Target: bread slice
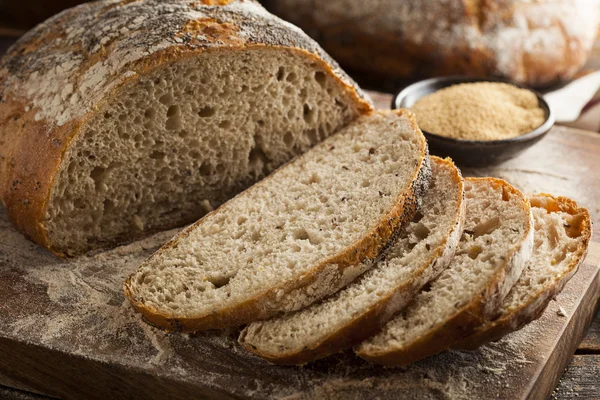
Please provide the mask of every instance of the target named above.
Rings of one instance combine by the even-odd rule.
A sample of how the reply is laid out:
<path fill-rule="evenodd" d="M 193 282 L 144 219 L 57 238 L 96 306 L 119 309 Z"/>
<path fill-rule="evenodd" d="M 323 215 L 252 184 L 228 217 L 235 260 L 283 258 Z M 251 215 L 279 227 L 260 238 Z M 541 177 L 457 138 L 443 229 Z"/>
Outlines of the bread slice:
<path fill-rule="evenodd" d="M 318 359 L 350 347 L 373 335 L 429 281 L 437 276 L 447 266 L 453 255 L 462 233 L 464 217 L 463 180 L 458 170 L 451 161 L 431 157 L 432 176 L 431 185 L 424 197 L 421 208 L 410 224 L 402 232 L 399 237 L 385 252 L 382 260 L 358 279 L 322 302 L 301 310 L 265 321 L 253 322 L 242 331 L 239 341 L 247 349 L 272 362 L 280 364 L 300 364 Z"/>
<path fill-rule="evenodd" d="M 125 283 L 125 294 L 150 323 L 169 329 L 192 331 L 232 326 L 267 318 L 278 312 L 296 310 L 338 290 L 373 264 L 365 259 L 374 259 L 391 239 L 415 215 L 417 203 L 431 176 L 426 142 L 415 121 L 413 114 L 405 110 L 374 113 L 371 117 L 363 117 L 222 206 L 182 232 L 145 262 Z"/>
<path fill-rule="evenodd" d="M 372 109 L 369 99 L 322 49 L 299 29 L 266 12 L 255 0 L 205 1 L 157 0 L 133 1 L 101 0 L 81 5 L 48 20 L 21 38 L 0 61 L 0 196 L 14 225 L 37 243 L 62 256 L 77 255 L 96 248 L 109 247 L 163 230 L 190 224 L 230 198 Z"/>
<path fill-rule="evenodd" d="M 533 242 L 533 222 L 529 203 L 522 193 L 504 181 L 492 178 L 467 178 L 465 182 L 466 214 L 465 228 L 455 256 L 446 270 L 416 297 L 402 313 L 387 324 L 380 333 L 360 344 L 355 352 L 364 359 L 389 366 L 404 365 L 444 350 L 470 333 L 493 313 L 518 279 L 532 252 Z"/>
<path fill-rule="evenodd" d="M 579 207 L 573 200 L 563 197 L 556 197 L 546 194 L 541 194 L 530 197 L 535 226 L 533 255 L 520 278 L 504 300 L 495 319 L 480 326 L 474 334 L 455 344 L 453 348 L 475 348 L 483 344 L 496 340 L 509 333 L 517 330 L 541 316 L 551 299 L 561 292 L 565 285 L 575 273 L 586 254 L 592 231 L 590 215 L 587 209 Z"/>

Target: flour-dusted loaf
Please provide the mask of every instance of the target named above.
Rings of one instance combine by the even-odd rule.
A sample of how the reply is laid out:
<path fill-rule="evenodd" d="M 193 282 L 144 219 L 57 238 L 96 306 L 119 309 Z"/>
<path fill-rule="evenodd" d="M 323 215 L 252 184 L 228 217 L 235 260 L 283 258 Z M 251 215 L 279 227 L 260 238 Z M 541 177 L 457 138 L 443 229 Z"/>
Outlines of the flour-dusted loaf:
<path fill-rule="evenodd" d="M 376 113 L 358 120 L 212 212 L 179 234 L 143 264 L 125 283 L 125 294 L 151 324 L 173 330 L 193 331 L 238 325 L 270 317 L 279 312 L 297 310 L 343 287 L 371 266 L 372 262 L 399 231 L 415 214 L 418 200 L 428 184 L 431 174 L 426 142 L 411 112 L 404 110 Z"/>
<path fill-rule="evenodd" d="M 530 197 L 535 226 L 533 255 L 519 279 L 502 303 L 494 319 L 480 326 L 474 334 L 454 345 L 455 348 L 475 348 L 483 344 L 496 340 L 509 333 L 517 330 L 541 316 L 551 299 L 561 292 L 565 285 L 574 274 L 585 257 L 592 232 L 591 220 L 588 210 L 580 207 L 571 199 L 543 194 Z"/>
<path fill-rule="evenodd" d="M 10 49 L 0 63 L 0 195 L 15 226 L 33 240 L 60 255 L 69 255 L 126 241 L 157 231 L 191 222 L 358 117 L 371 111 L 370 102 L 317 44 L 296 27 L 269 14 L 256 1 L 101 0 L 64 11 L 29 32 Z"/>
<path fill-rule="evenodd" d="M 458 170 L 451 161 L 431 157 L 432 180 L 418 213 L 385 252 L 382 259 L 358 279 L 328 298 L 307 308 L 265 321 L 255 322 L 247 326 L 240 335 L 240 343 L 247 349 L 272 362 L 282 364 L 300 364 L 315 360 L 353 346 L 374 334 L 398 311 L 405 306 L 426 283 L 438 276 L 451 260 L 462 233 L 464 217 L 463 180 Z"/>
<path fill-rule="evenodd" d="M 500 76 L 531 85 L 540 86 L 572 78 L 584 63 L 592 47 L 597 34 L 600 4 L 597 0 L 492 0 L 478 1 L 456 0 L 375 0 L 367 1 L 345 0 L 312 1 L 307 0 L 263 0 L 273 12 L 299 26 L 312 36 L 337 60 L 344 66 L 358 71 L 395 78 L 413 78 L 417 76 L 465 74 L 487 77 Z"/>
<path fill-rule="evenodd" d="M 457 341 L 472 333 L 474 329 L 492 316 L 517 280 L 531 255 L 533 246 L 533 220 L 529 203 L 522 193 L 504 181 L 492 178 L 467 178 L 465 182 L 466 215 L 465 228 L 456 253 L 448 268 L 435 280 L 414 298 L 412 303 L 386 325 L 381 332 L 357 346 L 355 350 L 360 357 L 384 365 L 405 365 L 449 348 Z"/>

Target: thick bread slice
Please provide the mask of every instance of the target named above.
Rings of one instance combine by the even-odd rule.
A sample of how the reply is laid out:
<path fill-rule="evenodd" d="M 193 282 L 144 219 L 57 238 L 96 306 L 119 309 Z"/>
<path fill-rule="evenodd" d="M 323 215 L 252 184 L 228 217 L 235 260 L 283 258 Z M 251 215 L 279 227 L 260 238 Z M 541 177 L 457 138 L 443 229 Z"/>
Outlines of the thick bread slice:
<path fill-rule="evenodd" d="M 300 364 L 318 359 L 350 347 L 373 335 L 429 281 L 438 276 L 451 260 L 462 233 L 464 219 L 463 180 L 458 170 L 451 161 L 431 157 L 432 177 L 431 183 L 418 213 L 384 254 L 382 260 L 358 279 L 322 302 L 301 310 L 265 321 L 252 323 L 242 331 L 239 341 L 245 348 L 272 362 L 280 364 Z"/>
<path fill-rule="evenodd" d="M 299 29 L 269 14 L 255 1 L 228 0 L 210 1 L 155 0 L 135 1 L 103 0 L 87 3 L 57 15 L 26 34 L 6 54 L 0 63 L 0 196 L 14 225 L 36 242 L 61 256 L 76 255 L 99 247 L 108 247 L 159 231 L 191 223 L 295 157 L 372 109 L 368 98 L 322 49 Z"/>
<path fill-rule="evenodd" d="M 496 340 L 509 333 L 517 330 L 541 316 L 551 299 L 561 292 L 565 285 L 577 270 L 579 265 L 585 257 L 592 232 L 589 210 L 580 207 L 571 199 L 543 194 L 530 197 L 535 226 L 533 255 L 520 278 L 504 300 L 494 320 L 479 327 L 476 332 L 453 346 L 455 348 L 475 348 L 483 344 Z"/>
<path fill-rule="evenodd" d="M 337 290 L 351 281 L 373 263 L 362 261 L 375 258 L 416 212 L 417 201 L 428 184 L 431 174 L 426 142 L 411 113 L 405 110 L 374 113 L 371 117 L 363 117 L 222 206 L 182 232 L 145 262 L 125 283 L 125 294 L 150 323 L 169 329 L 192 331 L 232 326 L 267 318 L 279 312 L 297 310 Z"/>
<path fill-rule="evenodd" d="M 360 357 L 384 365 L 404 365 L 447 349 L 454 343 L 469 334 L 486 319 L 490 318 L 518 279 L 532 252 L 533 242 L 533 222 L 529 203 L 523 194 L 503 180 L 491 178 L 467 178 L 465 182 L 466 214 L 465 228 L 455 256 L 446 270 L 427 288 L 417 295 L 411 304 L 400 315 L 389 322 L 381 332 L 358 346 L 355 351 Z"/>

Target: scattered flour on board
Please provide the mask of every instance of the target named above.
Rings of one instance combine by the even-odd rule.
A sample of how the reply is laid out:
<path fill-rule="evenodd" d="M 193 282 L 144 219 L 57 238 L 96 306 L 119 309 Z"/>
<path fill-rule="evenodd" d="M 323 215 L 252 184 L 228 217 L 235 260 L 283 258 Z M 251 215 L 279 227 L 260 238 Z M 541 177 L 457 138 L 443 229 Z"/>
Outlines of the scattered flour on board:
<path fill-rule="evenodd" d="M 274 366 L 245 351 L 237 342 L 238 330 L 234 329 L 191 335 L 165 332 L 147 325 L 123 297 L 122 282 L 143 260 L 173 235 L 175 231 L 163 233 L 133 244 L 102 253 L 64 262 L 57 259 L 28 242 L 8 225 L 4 211 L 0 209 L 0 275 L 6 269 L 17 272 L 13 277 L 16 283 L 36 293 L 36 305 L 23 301 L 13 315 L 0 314 L 0 335 L 14 337 L 91 359 L 143 370 L 150 373 L 218 390 L 232 391 L 240 397 L 293 399 L 305 397 L 348 400 L 362 398 L 366 390 L 375 397 L 392 398 L 401 392 L 406 398 L 467 399 L 473 393 L 495 393 L 501 398 L 509 398 L 514 388 L 505 386 L 527 382 L 526 371 L 544 356 L 536 342 L 549 333 L 547 320 L 543 325 L 537 321 L 499 341 L 473 351 L 450 351 L 416 363 L 406 368 L 384 368 L 367 363 L 347 352 L 301 367 Z M 576 296 L 563 295 L 559 304 L 568 311 Z M 549 314 L 560 323 L 561 318 L 556 318 L 557 302 L 551 302 Z"/>

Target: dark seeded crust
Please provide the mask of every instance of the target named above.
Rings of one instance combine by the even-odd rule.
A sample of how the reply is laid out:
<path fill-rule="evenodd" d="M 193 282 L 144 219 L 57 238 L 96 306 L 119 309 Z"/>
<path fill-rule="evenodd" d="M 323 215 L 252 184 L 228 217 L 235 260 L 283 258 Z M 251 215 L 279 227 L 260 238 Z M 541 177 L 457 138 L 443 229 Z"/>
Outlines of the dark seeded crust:
<path fill-rule="evenodd" d="M 577 218 L 578 226 L 571 226 L 571 235 L 581 239 L 576 251 L 572 255 L 572 260 L 564 270 L 535 294 L 535 296 L 530 302 L 520 305 L 520 307 L 502 315 L 490 322 L 479 327 L 474 334 L 455 344 L 453 348 L 474 349 L 484 344 L 497 340 L 510 333 L 518 330 L 541 316 L 551 300 L 561 292 L 566 284 L 577 271 L 580 264 L 585 259 L 592 234 L 592 229 L 590 215 L 587 209 L 579 207 L 575 201 L 564 197 L 557 197 L 547 194 L 541 194 L 530 197 L 530 201 L 534 207 L 541 201 L 551 200 L 542 205 L 548 213 L 557 212 L 565 212 Z"/>
<path fill-rule="evenodd" d="M 261 7 L 253 0 L 214 0 L 192 1 L 166 0 L 102 0 L 81 5 L 58 14 L 26 34 L 8 50 L 0 62 L 0 197 L 14 226 L 32 240 L 60 256 L 66 256 L 70 249 L 56 248 L 45 225 L 49 199 L 66 151 L 88 121 L 103 110 L 126 84 L 135 83 L 139 76 L 147 75 L 166 64 L 211 51 L 242 51 L 250 49 L 273 48 L 300 53 L 333 76 L 341 90 L 348 94 L 361 114 L 368 114 L 373 110 L 370 100 L 319 46 L 295 27 L 265 12 L 255 13 L 231 7 L 244 3 Z M 69 110 L 69 98 L 61 100 L 54 116 L 47 116 L 49 107 L 35 107 L 33 101 L 36 93 L 28 93 L 24 84 L 33 76 L 43 75 L 57 69 L 59 65 L 75 60 L 82 62 L 71 73 L 61 75 L 61 81 L 49 79 L 57 84 L 58 91 L 46 94 L 50 98 L 60 95 L 65 86 L 72 85 L 75 92 L 87 83 L 85 73 L 102 62 L 110 69 L 104 84 L 93 85 L 76 103 L 82 111 L 60 125 L 57 121 L 59 114 Z M 120 34 L 121 29 L 127 29 L 137 17 L 148 18 L 138 28 L 145 34 L 135 36 L 131 30 Z M 105 25 L 110 20 L 113 28 L 106 35 L 113 35 L 108 43 L 100 43 L 96 35 Z M 107 246 L 129 241 L 153 232 L 148 231 L 117 239 Z M 210 17 L 199 20 L 189 20 L 185 12 L 200 11 Z M 119 64 L 124 48 L 130 62 L 123 65 Z M 80 28 L 82 32 L 70 39 L 68 32 Z M 200 27 L 191 24 L 196 21 L 200 21 Z M 159 44 L 166 47 L 154 51 Z M 35 118 L 41 110 L 43 118 Z M 156 231 L 172 227 L 158 227 Z M 204 21 L 207 29 L 202 31 Z"/>
<path fill-rule="evenodd" d="M 451 316 L 414 342 L 407 348 L 389 348 L 382 351 L 371 350 L 363 344 L 355 347 L 356 354 L 363 359 L 379 364 L 390 366 L 403 366 L 451 348 L 453 344 L 470 335 L 486 320 L 490 318 L 519 276 L 525 263 L 531 254 L 533 242 L 533 223 L 529 201 L 525 198 L 521 192 L 503 180 L 495 178 L 467 178 L 466 181 L 486 181 L 493 186 L 499 186 L 512 195 L 521 198 L 520 205 L 524 213 L 530 216 L 527 229 L 523 233 L 521 242 L 518 248 L 507 254 L 505 263 L 497 269 L 495 276 L 490 281 L 484 291 L 478 294 L 467 304 Z"/>
<path fill-rule="evenodd" d="M 239 341 L 246 349 L 275 364 L 304 364 L 308 362 L 317 360 L 351 347 L 378 332 L 385 323 L 412 299 L 415 294 L 431 279 L 435 278 L 448 264 L 453 256 L 462 233 L 464 220 L 463 179 L 459 171 L 450 159 L 443 160 L 433 156 L 430 162 L 447 165 L 452 170 L 454 183 L 459 187 L 460 197 L 457 199 L 460 205 L 460 213 L 456 215 L 456 222 L 452 231 L 445 239 L 445 243 L 439 246 L 427 261 L 415 273 L 410 282 L 397 287 L 394 293 L 383 299 L 377 304 L 367 309 L 358 317 L 336 331 L 330 333 L 328 337 L 322 341 L 305 348 L 298 352 L 292 351 L 273 353 L 262 352 L 245 340 L 247 327 L 240 333 Z"/>
<path fill-rule="evenodd" d="M 415 168 L 413 178 L 404 192 L 399 195 L 394 206 L 377 224 L 375 229 L 336 255 L 321 261 L 299 279 L 289 281 L 275 287 L 265 288 L 263 292 L 244 302 L 218 312 L 190 317 L 176 317 L 164 314 L 139 300 L 131 288 L 130 282 L 132 275 L 124 282 L 124 294 L 148 322 L 155 326 L 169 330 L 189 332 L 237 326 L 254 321 L 269 318 L 281 310 L 282 300 L 277 297 L 278 293 L 288 293 L 311 285 L 327 265 L 336 264 L 340 272 L 337 280 L 341 279 L 344 269 L 354 266 L 367 259 L 373 259 L 383 250 L 398 232 L 403 224 L 412 219 L 417 208 L 416 204 L 415 191 L 427 185 L 431 176 L 427 144 L 419 129 L 414 116 L 410 111 L 400 109 L 392 111 L 377 111 L 381 113 L 395 113 L 400 116 L 407 118 L 415 131 L 419 132 L 421 139 L 421 156 Z M 201 219 L 178 235 L 155 253 L 152 257 L 156 257 L 173 247 L 178 246 L 179 241 L 187 236 L 198 224 L 203 223 Z M 256 185 L 262 185 L 269 181 L 268 177 Z M 324 296 L 331 293 L 321 293 Z M 244 196 L 243 192 L 237 196 Z"/>
<path fill-rule="evenodd" d="M 265 5 L 276 14 L 300 27 L 313 37 L 337 60 L 346 68 L 387 79 L 405 79 L 419 76 L 466 75 L 487 77 L 500 76 L 535 86 L 545 86 L 572 78 L 585 62 L 592 47 L 597 27 L 593 2 L 556 1 L 552 2 L 525 2 L 518 0 L 454 1 L 426 0 L 380 1 L 376 3 L 345 0 L 313 1 L 308 7 L 305 0 L 264 0 Z M 547 38 L 546 43 L 532 50 L 534 39 L 543 36 Z M 579 29 L 564 29 L 579 23 Z M 518 29 L 523 22 L 529 29 Z M 560 32 L 554 41 L 553 32 Z"/>

